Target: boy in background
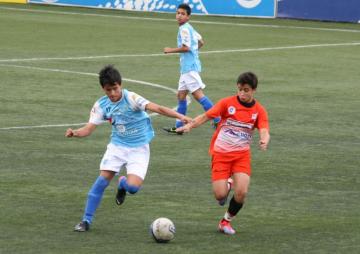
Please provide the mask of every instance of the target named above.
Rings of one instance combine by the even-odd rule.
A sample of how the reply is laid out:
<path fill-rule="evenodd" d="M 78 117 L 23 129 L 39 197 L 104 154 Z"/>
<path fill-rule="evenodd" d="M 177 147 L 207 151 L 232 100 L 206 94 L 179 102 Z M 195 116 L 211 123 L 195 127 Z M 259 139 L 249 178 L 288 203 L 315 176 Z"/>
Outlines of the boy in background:
<path fill-rule="evenodd" d="M 186 95 L 190 92 L 195 99 L 200 103 L 205 111 L 209 110 L 213 105 L 212 101 L 204 94 L 203 90 L 205 86 L 199 74 L 201 71 L 201 64 L 198 51 L 204 44 L 204 42 L 201 36 L 189 23 L 191 12 L 191 7 L 187 4 L 180 4 L 177 9 L 176 15 L 176 19 L 179 25 L 177 40 L 177 48 L 164 47 L 164 54 L 175 53 L 180 53 L 180 71 L 181 75 L 179 80 L 177 97 L 178 99 L 178 103 L 177 112 L 186 115 L 187 109 L 187 104 Z M 175 127 L 169 128 L 164 128 L 165 131 L 175 134 L 182 134 L 182 132 L 178 132 L 175 130 L 184 124 L 179 120 L 176 120 Z M 214 122 L 214 126 L 216 126 L 220 119 L 215 117 Z"/>

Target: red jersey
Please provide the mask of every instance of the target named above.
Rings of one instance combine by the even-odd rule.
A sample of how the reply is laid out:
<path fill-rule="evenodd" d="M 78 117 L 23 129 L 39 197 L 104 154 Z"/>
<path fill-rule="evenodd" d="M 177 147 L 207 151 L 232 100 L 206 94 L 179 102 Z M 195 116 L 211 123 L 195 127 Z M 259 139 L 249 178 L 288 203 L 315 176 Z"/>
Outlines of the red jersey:
<path fill-rule="evenodd" d="M 212 138 L 209 151 L 212 155 L 215 153 L 226 153 L 229 155 L 237 155 L 242 152 L 250 150 L 250 146 L 255 128 L 260 129 L 264 128 L 269 129 L 268 116 L 266 110 L 259 102 L 255 101 L 249 105 L 245 105 L 239 100 L 237 95 L 222 99 L 205 113 L 207 117 L 212 118 L 221 117 L 221 120 Z"/>

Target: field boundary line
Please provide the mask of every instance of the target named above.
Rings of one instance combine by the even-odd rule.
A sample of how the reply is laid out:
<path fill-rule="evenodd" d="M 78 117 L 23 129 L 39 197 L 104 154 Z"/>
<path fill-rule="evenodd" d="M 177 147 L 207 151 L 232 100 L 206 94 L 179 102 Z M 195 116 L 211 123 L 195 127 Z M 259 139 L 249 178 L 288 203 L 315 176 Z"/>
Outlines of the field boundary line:
<path fill-rule="evenodd" d="M 343 32 L 347 32 L 360 33 L 360 30 L 352 29 L 330 28 L 313 27 L 295 26 L 272 25 L 260 24 L 238 23 L 222 22 L 210 21 L 206 21 L 192 20 L 191 23 L 217 25 L 239 26 L 248 27 L 268 28 L 293 29 L 315 30 L 322 31 Z M 140 17 L 136 17 L 128 16 L 124 15 L 120 16 L 95 13 L 70 12 L 64 11 L 54 11 L 34 9 L 29 9 L 9 7 L 0 7 L 0 9 L 18 11 L 40 13 L 54 14 L 65 15 L 73 15 L 90 16 L 101 17 L 116 18 L 125 19 L 159 21 L 175 22 L 175 19 L 158 18 Z M 93 9 L 96 10 L 96 8 Z"/>
<path fill-rule="evenodd" d="M 98 76 L 98 74 L 85 72 L 74 71 L 59 69 L 55 69 L 38 67 L 18 65 L 6 64 L 0 64 L 0 66 L 18 68 L 30 69 L 42 71 L 46 71 L 64 73 L 91 76 Z M 59 127 L 74 126 L 78 126 L 86 124 L 87 123 L 72 123 L 68 124 L 56 124 L 42 125 L 24 126 L 2 127 L 0 130 L 6 130 L 27 129 L 42 128 Z M 170 91 L 176 94 L 178 90 L 171 88 L 158 84 L 145 81 L 136 80 L 127 78 L 123 78 L 122 80 L 132 83 L 133 83 L 150 86 Z M 187 104 L 189 105 L 191 103 L 191 99 L 188 95 L 187 98 Z M 158 115 L 157 113 L 151 113 L 148 115 L 152 117 Z M 173 107 L 174 110 L 176 110 L 176 107 Z"/>
<path fill-rule="evenodd" d="M 268 47 L 258 48 L 236 49 L 215 50 L 205 51 L 200 51 L 199 54 L 209 54 L 230 53 L 236 53 L 236 52 L 240 53 L 264 51 L 285 50 L 299 49 L 312 48 L 331 47 L 354 46 L 359 46 L 360 42 L 345 42 L 343 43 L 336 43 L 316 44 L 298 45 L 288 46 Z M 19 62 L 27 62 L 44 61 L 63 60 L 61 61 L 74 60 L 85 60 L 98 59 L 111 58 L 142 57 L 172 56 L 174 56 L 177 54 L 152 53 L 148 54 L 120 54 L 97 56 L 90 56 L 68 57 L 47 57 L 40 58 L 6 59 L 0 59 L 0 63 Z"/>
<path fill-rule="evenodd" d="M 345 43 L 335 43 L 317 44 L 299 45 L 289 46 L 269 47 L 260 48 L 244 49 L 236 49 L 220 50 L 204 51 L 200 53 L 202 54 L 225 53 L 246 52 L 267 51 L 280 50 L 295 49 L 314 48 L 329 47 L 350 46 L 359 46 L 360 42 L 347 42 Z"/>

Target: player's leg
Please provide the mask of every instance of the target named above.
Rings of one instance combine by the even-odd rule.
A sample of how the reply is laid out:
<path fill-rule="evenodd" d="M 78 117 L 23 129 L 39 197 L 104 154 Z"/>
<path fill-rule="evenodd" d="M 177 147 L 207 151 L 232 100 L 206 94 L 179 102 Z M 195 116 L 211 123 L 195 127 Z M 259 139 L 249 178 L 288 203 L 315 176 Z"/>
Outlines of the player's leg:
<path fill-rule="evenodd" d="M 229 203 L 228 209 L 219 224 L 219 229 L 221 225 L 228 225 L 230 230 L 226 231 L 228 232 L 223 231 L 224 233 L 229 234 L 233 234 L 236 232 L 232 228 L 230 223 L 235 216 L 236 216 L 243 206 L 248 190 L 250 183 L 251 168 L 250 165 L 250 152 L 248 151 L 241 155 L 242 156 L 233 161 L 232 167 L 234 186 L 233 185 L 234 194 Z"/>
<path fill-rule="evenodd" d="M 187 111 L 187 102 L 186 97 L 188 93 L 188 91 L 186 90 L 179 90 L 177 94 L 178 102 L 177 112 L 181 114 L 186 115 Z M 177 119 L 176 122 L 175 127 L 178 128 L 182 126 L 183 126 L 183 122 Z"/>
<path fill-rule="evenodd" d="M 220 206 L 224 206 L 226 203 L 228 199 L 228 197 L 233 185 L 233 180 L 230 176 L 227 180 L 226 178 L 226 196 L 222 198 L 217 199 Z"/>
<path fill-rule="evenodd" d="M 134 148 L 128 148 L 126 170 L 127 168 L 127 177 L 122 176 L 119 178 L 117 195 L 116 196 L 116 202 L 119 206 L 124 202 L 126 193 L 135 194 L 140 190 L 146 175 L 148 167 L 150 156 L 150 149 L 148 144 L 140 147 Z"/>
<path fill-rule="evenodd" d="M 120 205 L 125 201 L 126 193 L 134 194 L 138 192 L 140 189 L 142 185 L 143 181 L 143 179 L 136 175 L 127 173 L 127 177 L 123 176 L 119 177 L 117 194 L 116 197 L 116 202 L 119 206 Z"/>
<path fill-rule="evenodd" d="M 229 207 L 220 223 L 221 224 L 226 225 L 227 223 L 231 227 L 230 223 L 235 216 L 236 216 L 243 206 L 246 196 L 250 182 L 250 176 L 244 173 L 236 173 L 233 175 L 234 183 L 234 194 L 229 203 Z M 230 229 L 229 234 L 234 234 L 236 230 L 231 230 Z"/>
<path fill-rule="evenodd" d="M 243 206 L 243 205 L 247 191 L 248 186 L 250 181 L 250 177 L 247 175 L 243 173 L 237 173 L 233 175 L 234 181 L 234 195 L 231 199 L 229 203 L 229 206 L 224 216 L 219 223 L 218 227 L 220 232 L 222 232 L 225 234 L 232 235 L 236 233 L 231 224 L 232 219 L 235 217 Z"/>
<path fill-rule="evenodd" d="M 218 201 L 219 205 L 223 206 L 226 203 L 228 195 L 231 189 L 232 184 L 232 179 L 230 178 L 226 179 L 221 179 L 213 182 L 212 184 L 214 196 L 217 201 Z M 231 183 L 229 183 L 230 181 Z"/>
<path fill-rule="evenodd" d="M 201 77 L 200 77 L 199 73 L 195 72 L 190 72 L 189 75 L 188 81 L 187 88 L 195 99 L 197 100 L 199 104 L 203 107 L 204 111 L 208 111 L 213 105 L 213 102 L 204 94 L 203 90 L 206 86 L 202 81 Z M 220 120 L 220 118 L 216 118 L 212 121 L 214 122 L 215 127 Z"/>
<path fill-rule="evenodd" d="M 220 205 L 225 204 L 227 197 L 229 193 L 228 182 L 229 177 L 230 179 L 231 169 L 231 161 L 226 161 L 226 158 L 221 158 L 221 156 L 213 156 L 212 165 L 212 181 L 213 190 L 215 197 Z M 223 219 L 219 222 L 218 227 L 219 231 L 228 234 L 234 234 L 235 230 L 231 226 L 230 222 Z"/>
<path fill-rule="evenodd" d="M 232 187 L 233 180 L 231 178 L 231 172 L 232 160 L 228 156 L 220 155 L 216 154 L 212 156 L 212 178 L 213 192 L 216 200 L 218 201 L 219 205 L 223 206 L 226 202 L 230 191 Z"/>
<path fill-rule="evenodd" d="M 95 214 L 96 210 L 100 204 L 104 191 L 109 184 L 111 180 L 114 176 L 116 172 L 105 170 L 101 170 L 99 177 L 96 180 L 90 189 L 88 193 L 87 200 L 85 208 L 83 217 L 81 222 L 75 226 L 75 231 L 82 232 L 88 231 L 92 222 L 94 214 Z"/>
<path fill-rule="evenodd" d="M 213 102 L 206 96 L 201 88 L 198 89 L 192 92 L 192 96 L 201 104 L 204 110 L 205 111 L 209 110 L 213 105 Z"/>
<path fill-rule="evenodd" d="M 201 104 L 204 110 L 204 111 L 208 111 L 213 106 L 213 102 L 203 93 L 202 89 L 198 89 L 198 90 L 193 93 L 192 93 L 194 98 Z M 220 117 L 217 117 L 213 119 L 213 125 L 216 130 L 216 128 L 221 119 Z"/>
<path fill-rule="evenodd" d="M 109 144 L 100 164 L 100 174 L 93 185 L 89 191 L 82 221 L 75 226 L 75 231 L 82 232 L 89 230 L 90 224 L 92 223 L 93 217 L 97 209 L 100 204 L 104 191 L 111 181 L 115 174 L 119 172 L 125 161 L 122 160 L 117 156 L 122 154 L 120 153 L 124 153 L 120 148 L 112 144 Z"/>
<path fill-rule="evenodd" d="M 185 87 L 180 85 L 181 82 L 179 80 L 179 86 L 177 94 L 178 103 L 177 112 L 181 114 L 186 115 L 187 111 L 187 99 L 186 99 L 188 92 Z M 177 119 L 174 127 L 166 128 L 164 128 L 162 129 L 170 133 L 175 134 L 181 135 L 184 133 L 180 132 L 176 132 L 176 128 L 178 128 L 182 126 L 184 124 L 178 119 Z"/>

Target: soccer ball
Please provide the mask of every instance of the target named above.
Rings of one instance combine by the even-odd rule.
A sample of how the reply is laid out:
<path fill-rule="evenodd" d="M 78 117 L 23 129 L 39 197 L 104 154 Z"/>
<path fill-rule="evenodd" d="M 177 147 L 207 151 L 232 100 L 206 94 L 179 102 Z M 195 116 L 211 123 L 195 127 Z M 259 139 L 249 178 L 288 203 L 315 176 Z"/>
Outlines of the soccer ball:
<path fill-rule="evenodd" d="M 167 218 L 162 217 L 155 220 L 154 220 L 150 226 L 150 232 L 156 242 L 160 243 L 164 243 L 168 242 L 173 239 L 174 239 L 176 230 L 174 224 L 171 220 Z"/>

